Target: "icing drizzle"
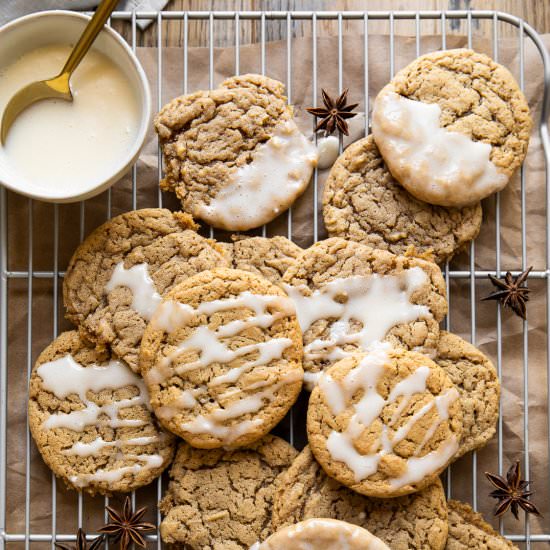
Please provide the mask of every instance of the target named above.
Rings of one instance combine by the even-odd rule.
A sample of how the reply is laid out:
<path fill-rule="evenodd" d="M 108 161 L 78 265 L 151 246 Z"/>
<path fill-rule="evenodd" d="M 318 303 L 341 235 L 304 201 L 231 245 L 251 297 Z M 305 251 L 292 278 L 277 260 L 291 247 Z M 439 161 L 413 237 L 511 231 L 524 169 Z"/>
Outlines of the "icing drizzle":
<path fill-rule="evenodd" d="M 128 408 L 142 405 L 150 409 L 148 392 L 143 381 L 120 361 L 112 360 L 106 365 L 90 365 L 83 368 L 70 354 L 61 358 L 41 364 L 36 371 L 42 382 L 42 387 L 53 394 L 59 399 L 64 399 L 71 395 L 77 395 L 84 408 L 67 413 L 59 412 L 50 414 L 41 425 L 46 430 L 65 428 L 77 432 L 83 432 L 87 426 L 105 426 L 112 429 L 141 427 L 150 424 L 146 420 L 121 417 L 120 412 Z M 117 449 L 114 458 L 126 461 L 133 460 L 135 464 L 108 470 L 99 469 L 92 473 L 82 473 L 69 478 L 76 487 L 83 487 L 94 481 L 103 482 L 112 482 L 120 480 L 124 475 L 130 473 L 135 475 L 145 469 L 156 468 L 162 465 L 164 459 L 158 454 L 137 454 L 123 450 L 129 446 L 143 446 L 160 441 L 161 435 L 125 438 L 116 438 L 112 441 L 106 441 L 101 436 L 88 443 L 77 441 L 70 448 L 63 450 L 64 454 L 85 457 L 94 455 L 106 447 L 113 447 Z M 98 393 L 105 389 L 114 390 L 125 388 L 129 386 L 135 387 L 140 391 L 136 396 L 99 405 L 87 396 L 89 392 Z"/>
<path fill-rule="evenodd" d="M 150 320 L 162 299 L 160 295 L 156 291 L 154 283 L 149 274 L 148 263 L 137 264 L 128 269 L 124 268 L 124 263 L 120 262 L 116 266 L 108 282 L 105 287 L 106 292 L 110 292 L 116 288 L 121 286 L 128 287 L 132 293 L 132 308 L 140 314 L 145 320 Z"/>
<path fill-rule="evenodd" d="M 328 338 L 316 338 L 304 347 L 304 358 L 311 361 L 320 360 L 336 361 L 356 351 L 346 351 L 342 348 L 347 344 L 354 344 L 356 348 L 365 349 L 374 342 L 382 341 L 393 326 L 432 316 L 428 306 L 410 303 L 411 294 L 427 282 L 427 274 L 419 267 L 414 267 L 395 275 L 382 275 L 356 276 L 334 279 L 308 295 L 307 287 L 295 287 L 291 285 L 284 285 L 286 291 L 295 304 L 298 318 L 302 331 L 304 335 L 316 321 L 334 319 L 330 326 Z M 320 373 L 308 373 L 305 379 L 309 387 L 314 386 Z M 354 323 L 360 323 L 360 328 L 354 328 Z"/>
<path fill-rule="evenodd" d="M 326 447 L 333 459 L 343 462 L 353 471 L 356 482 L 360 482 L 376 472 L 382 456 L 392 453 L 396 445 L 405 439 L 417 422 L 435 408 L 438 413 L 413 456 L 405 460 L 406 465 L 404 473 L 400 477 L 389 480 L 390 487 L 396 489 L 418 481 L 443 467 L 455 454 L 458 449 L 459 441 L 454 434 L 435 449 L 422 456 L 418 456 L 443 422 L 449 419 L 449 408 L 459 397 L 458 390 L 454 387 L 446 390 L 422 407 L 399 428 L 393 428 L 411 401 L 414 395 L 425 391 L 430 369 L 426 366 L 420 366 L 415 371 L 395 385 L 386 399 L 377 392 L 377 384 L 384 371 L 384 367 L 388 359 L 389 344 L 378 344 L 373 346 L 356 367 L 350 370 L 341 382 L 335 380 L 325 372 L 319 379 L 319 388 L 327 404 L 335 416 L 344 412 L 353 396 L 358 390 L 362 390 L 363 394 L 360 400 L 352 406 L 353 412 L 343 433 L 333 430 L 327 439 Z M 360 453 L 353 443 L 381 414 L 385 406 L 395 403 L 401 398 L 400 403 L 388 423 L 383 424 L 377 443 L 372 446 L 370 454 Z"/>
<path fill-rule="evenodd" d="M 239 364 L 212 378 L 204 386 L 186 390 L 171 388 L 172 400 L 155 411 L 161 419 L 169 420 L 184 410 L 191 410 L 201 404 L 201 398 L 207 396 L 209 390 L 215 391 L 220 405 L 211 407 L 208 413 L 198 415 L 192 420 L 181 424 L 181 429 L 194 434 L 209 434 L 229 445 L 246 432 L 262 423 L 261 419 L 249 419 L 229 424 L 227 423 L 245 415 L 259 411 L 265 404 L 274 400 L 279 389 L 285 385 L 301 380 L 303 376 L 302 370 L 294 369 L 275 382 L 269 375 L 259 381 L 243 382 L 244 389 L 236 385 L 254 368 L 269 365 L 272 361 L 282 359 L 284 352 L 292 343 L 291 338 L 272 338 L 268 340 L 234 347 L 227 339 L 239 335 L 242 331 L 252 328 L 268 329 L 279 319 L 296 313 L 292 300 L 282 296 L 254 294 L 246 290 L 235 297 L 201 303 L 197 308 L 169 300 L 162 302 L 151 321 L 153 328 L 171 333 L 190 322 L 196 316 L 213 314 L 240 308 L 251 310 L 251 315 L 244 319 L 237 319 L 213 328 L 203 324 L 195 328 L 187 338 L 180 343 L 145 374 L 146 383 L 153 385 L 161 384 L 174 375 L 180 375 L 210 366 L 215 363 L 228 365 L 237 360 L 243 360 Z M 196 358 L 173 365 L 180 356 L 191 352 Z M 245 359 L 253 353 L 255 359 Z M 251 394 L 250 390 L 258 390 Z"/>

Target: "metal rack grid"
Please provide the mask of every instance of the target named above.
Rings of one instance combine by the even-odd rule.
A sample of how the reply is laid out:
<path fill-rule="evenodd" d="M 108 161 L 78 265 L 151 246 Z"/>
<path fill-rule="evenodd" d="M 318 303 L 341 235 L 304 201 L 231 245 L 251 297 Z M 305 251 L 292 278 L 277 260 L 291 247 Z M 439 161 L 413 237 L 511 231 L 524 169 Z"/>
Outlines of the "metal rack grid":
<path fill-rule="evenodd" d="M 188 92 L 188 31 L 191 20 L 208 21 L 209 53 L 209 84 L 214 87 L 214 28 L 217 21 L 225 21 L 235 26 L 235 73 L 239 74 L 240 64 L 239 24 L 250 19 L 259 22 L 261 43 L 261 72 L 266 73 L 266 21 L 279 21 L 286 25 L 287 92 L 288 101 L 292 103 L 293 25 L 296 21 L 307 21 L 311 25 L 313 104 L 317 104 L 317 30 L 319 21 L 328 20 L 337 22 L 338 36 L 338 91 L 343 89 L 343 21 L 362 21 L 364 52 L 364 95 L 365 113 L 369 113 L 369 21 L 389 21 L 390 76 L 394 74 L 395 22 L 403 20 L 415 21 L 417 56 L 421 50 L 421 22 L 425 20 L 441 21 L 441 48 L 445 49 L 447 41 L 447 20 L 462 20 L 466 22 L 468 47 L 472 45 L 472 22 L 481 19 L 492 21 L 492 51 L 495 61 L 499 59 L 499 24 L 507 24 L 517 28 L 519 59 L 519 84 L 524 87 L 524 54 L 526 41 L 531 41 L 540 53 L 544 74 L 544 96 L 539 128 L 546 170 L 546 268 L 531 271 L 530 280 L 545 280 L 547 328 L 550 323 L 550 225 L 547 220 L 550 209 L 550 145 L 547 122 L 550 111 L 550 58 L 537 32 L 522 20 L 509 14 L 490 11 L 318 12 L 115 12 L 111 19 L 128 21 L 131 26 L 130 46 L 136 50 L 136 20 L 152 20 L 157 26 L 157 83 L 158 109 L 162 104 L 163 69 L 162 22 L 176 20 L 183 22 L 183 93 Z M 6 491 L 8 431 L 8 315 L 9 283 L 18 280 L 26 281 L 27 308 L 25 369 L 27 378 L 33 365 L 33 286 L 42 279 L 51 280 L 53 293 L 53 338 L 58 334 L 59 320 L 58 304 L 60 283 L 64 273 L 60 268 L 59 253 L 60 217 L 59 206 L 53 206 L 53 248 L 52 269 L 36 270 L 33 263 L 33 201 L 28 199 L 27 241 L 26 245 L 28 262 L 26 270 L 10 270 L 8 263 L 8 192 L 3 187 L 0 191 L 0 548 L 54 547 L 54 541 L 73 541 L 74 533 L 59 533 L 57 527 L 57 493 L 55 476 L 51 476 L 51 508 L 52 516 L 50 532 L 31 532 L 31 440 L 28 428 L 20 436 L 25 438 L 25 527 L 22 533 L 6 531 Z M 494 270 L 475 270 L 475 242 L 470 245 L 469 269 L 452 269 L 446 264 L 444 271 L 448 293 L 452 279 L 465 280 L 469 286 L 471 317 L 471 342 L 476 343 L 476 280 L 485 278 L 489 273 L 501 276 L 500 199 L 498 194 L 495 199 L 495 259 Z M 525 478 L 529 479 L 530 466 L 529 462 L 528 325 L 523 322 L 523 415 L 524 467 Z M 511 535 L 500 521 L 500 532 L 528 548 L 550 544 L 550 527 L 541 534 L 531 534 L 529 519 L 526 515 L 524 533 Z M 522 166 L 521 175 L 521 237 L 522 241 L 521 270 L 528 266 L 526 240 L 526 177 Z M 496 310 L 497 350 L 496 360 L 498 375 L 502 376 L 502 321 L 500 305 Z M 472 453 L 472 504 L 475 510 L 478 502 L 477 455 Z M 313 239 L 318 241 L 319 215 L 317 208 L 317 172 L 314 173 Z M 498 424 L 498 471 L 503 472 L 503 422 L 501 417 Z M 137 166 L 132 167 L 132 209 L 137 208 Z M 547 400 L 550 392 L 550 339 L 546 333 L 547 379 Z M 77 526 L 82 526 L 85 511 L 83 495 L 78 495 Z M 85 202 L 80 204 L 79 236 L 85 238 Z M 294 442 L 295 420 L 291 416 L 286 435 L 290 442 Z M 451 496 L 453 484 L 452 468 L 446 474 L 447 495 Z M 157 533 L 147 537 L 151 547 L 163 547 Z M 292 239 L 292 210 L 287 213 L 287 236 Z M 162 493 L 163 481 L 158 479 L 154 498 L 159 499 Z M 106 195 L 107 215 L 111 216 L 111 189 Z M 159 150 L 158 161 L 158 176 L 163 175 Z M 159 189 L 157 205 L 162 206 L 163 197 Z M 365 116 L 365 135 L 369 130 L 369 118 Z M 450 328 L 449 316 L 444 327 Z M 550 403 L 548 399 L 546 412 L 550 412 Z M 131 494 L 134 504 L 137 495 Z M 550 443 L 550 433 L 545 435 Z"/>

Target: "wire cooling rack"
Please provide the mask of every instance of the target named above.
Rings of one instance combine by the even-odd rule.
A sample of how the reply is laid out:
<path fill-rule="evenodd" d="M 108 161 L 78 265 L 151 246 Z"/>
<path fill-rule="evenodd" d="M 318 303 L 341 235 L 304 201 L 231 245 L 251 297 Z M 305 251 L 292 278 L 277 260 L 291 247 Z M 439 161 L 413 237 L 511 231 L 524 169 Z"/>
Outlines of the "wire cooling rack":
<path fill-rule="evenodd" d="M 87 203 L 69 207 L 41 204 L 16 196 L 2 188 L 0 194 L 0 548 L 53 548 L 56 541 L 74 541 L 77 527 L 83 526 L 91 538 L 103 521 L 108 498 L 92 498 L 64 490 L 45 469 L 30 437 L 26 420 L 12 420 L 8 413 L 16 403 L 24 411 L 29 373 L 40 350 L 64 328 L 60 300 L 60 287 L 68 259 L 60 251 L 60 228 L 69 224 L 80 241 L 93 227 L 87 227 Z M 188 50 L 189 30 L 196 21 L 206 23 L 208 35 L 208 70 L 210 87 L 214 86 L 215 36 L 220 24 L 234 25 L 234 44 L 221 44 L 234 47 L 236 75 L 240 69 L 240 25 L 251 24 L 259 26 L 262 73 L 270 74 L 266 59 L 266 27 L 273 22 L 286 29 L 286 81 L 288 100 L 292 102 L 292 71 L 311 70 L 312 90 L 311 104 L 317 104 L 319 60 L 317 50 L 319 24 L 331 20 L 338 31 L 338 89 L 343 89 L 343 24 L 353 20 L 363 38 L 364 98 L 365 112 L 369 113 L 369 26 L 378 20 L 389 24 L 389 76 L 394 74 L 395 28 L 401 21 L 414 22 L 417 55 L 421 53 L 422 23 L 427 20 L 439 22 L 441 49 L 447 46 L 447 26 L 461 20 L 465 25 L 467 45 L 472 46 L 474 26 L 482 19 L 491 22 L 492 56 L 499 61 L 499 34 L 504 25 L 514 30 L 519 61 L 518 79 L 521 87 L 525 85 L 525 49 L 529 41 L 539 51 L 544 80 L 544 96 L 539 126 L 542 149 L 540 163 L 545 167 L 546 203 L 540 206 L 546 216 L 545 267 L 536 266 L 528 278 L 546 298 L 545 321 L 548 328 L 550 317 L 550 232 L 547 215 L 550 207 L 548 166 L 550 146 L 547 123 L 550 112 L 550 61 L 542 41 L 532 27 L 513 15 L 490 11 L 406 12 L 116 12 L 111 19 L 129 21 L 131 28 L 130 46 L 136 49 L 137 21 L 148 20 L 157 25 L 157 108 L 163 103 L 163 31 L 166 24 L 177 23 L 182 33 L 183 80 L 181 92 L 188 92 Z M 506 468 L 503 450 L 507 444 L 501 416 L 498 426 L 493 456 L 471 454 L 448 470 L 444 477 L 448 498 L 467 488 L 468 499 L 474 508 L 488 509 L 487 490 L 480 492 L 483 468 L 489 469 L 488 460 L 501 474 Z M 496 195 L 494 213 L 495 254 L 490 269 L 476 270 L 475 242 L 470 245 L 469 265 L 445 267 L 444 273 L 451 302 L 458 281 L 469 300 L 471 342 L 477 343 L 476 303 L 479 298 L 477 286 L 490 273 L 501 276 L 501 197 Z M 536 481 L 540 499 L 550 499 L 550 472 L 548 468 L 550 428 L 529 434 L 529 326 L 524 322 L 521 330 L 522 362 L 521 373 L 524 394 L 521 405 L 524 478 L 530 479 L 530 447 L 536 443 L 539 455 L 545 454 L 541 468 L 546 474 Z M 494 525 L 506 536 L 522 547 L 548 547 L 550 543 L 550 526 L 547 520 L 534 533 L 529 518 L 525 516 L 518 527 L 513 520 Z M 293 55 L 293 32 L 297 21 L 304 25 L 311 40 L 313 58 L 307 67 L 299 67 Z M 114 190 L 102 195 L 107 218 L 126 210 L 155 204 L 137 204 L 138 174 L 134 165 L 131 175 L 131 203 L 115 207 Z M 520 174 L 521 212 L 521 254 L 515 274 L 527 267 L 526 197 L 528 182 L 523 167 Z M 304 403 L 298 403 L 293 412 L 283 423 L 278 433 L 293 443 L 301 444 Z M 160 480 L 154 485 L 131 495 L 135 505 L 152 504 L 148 520 L 161 521 L 153 504 L 161 498 L 165 481 Z M 503 316 L 497 306 L 495 317 L 497 339 L 494 359 L 501 379 L 505 362 L 502 346 Z M 550 374 L 550 343 L 545 330 L 547 378 L 535 382 L 546 398 L 545 413 L 548 419 Z M 311 219 L 313 239 L 319 239 L 320 216 L 317 207 L 317 177 L 316 173 L 312 184 L 314 191 Z M 26 310 L 26 321 L 14 328 L 10 323 L 10 303 Z M 38 246 L 51 250 L 51 263 L 39 266 L 32 257 Z M 51 322 L 46 326 L 36 326 L 33 320 L 39 310 L 51 310 Z M 150 548 L 163 547 L 157 533 L 147 537 Z M 292 210 L 286 215 L 287 237 L 293 238 Z M 37 233 L 38 223 L 51 226 L 51 234 Z M 25 353 L 11 351 L 23 341 Z M 18 364 L 17 374 L 8 380 L 14 364 Z M 453 329 L 449 316 L 445 322 L 446 329 Z M 36 499 L 42 503 L 38 511 L 33 505 Z M 163 175 L 159 155 L 158 176 Z M 158 205 L 162 204 L 163 196 L 158 192 Z M 365 116 L 365 134 L 370 122 Z"/>

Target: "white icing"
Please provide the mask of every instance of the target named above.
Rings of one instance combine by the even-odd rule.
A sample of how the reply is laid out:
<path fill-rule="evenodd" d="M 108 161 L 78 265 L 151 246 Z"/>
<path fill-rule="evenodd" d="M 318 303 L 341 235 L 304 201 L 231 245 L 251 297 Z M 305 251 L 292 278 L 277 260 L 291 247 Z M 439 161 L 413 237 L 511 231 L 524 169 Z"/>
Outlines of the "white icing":
<path fill-rule="evenodd" d="M 144 436 L 142 437 L 136 437 L 122 440 L 106 441 L 103 438 L 99 437 L 88 443 L 78 441 L 73 444 L 72 447 L 64 451 L 65 454 L 74 454 L 82 457 L 91 456 L 95 454 L 104 448 L 113 446 L 119 448 L 126 446 L 138 446 L 151 444 L 159 441 L 159 436 Z"/>
<path fill-rule="evenodd" d="M 357 366 L 349 371 L 342 381 L 336 381 L 328 374 L 322 375 L 318 385 L 325 401 L 335 416 L 344 412 L 353 396 L 362 389 L 362 397 L 353 407 L 353 412 L 344 431 L 340 432 L 333 430 L 328 436 L 326 446 L 333 459 L 344 463 L 353 471 L 356 483 L 377 472 L 381 456 L 392 453 L 395 446 L 406 438 L 415 424 L 435 407 L 438 412 L 427 431 L 421 444 L 416 448 L 414 456 L 406 460 L 406 469 L 403 475 L 389 481 L 392 488 L 398 488 L 420 480 L 427 475 L 440 469 L 452 458 L 458 449 L 459 439 L 453 435 L 436 449 L 421 457 L 417 456 L 435 433 L 440 424 L 449 418 L 449 408 L 460 397 L 456 388 L 451 388 L 434 397 L 397 429 L 393 429 L 415 394 L 424 392 L 430 371 L 429 367 L 421 366 L 408 376 L 395 385 L 386 400 L 378 393 L 377 384 L 384 371 L 384 366 L 388 359 L 386 346 L 374 344 Z M 389 422 L 382 426 L 380 437 L 367 454 L 360 453 L 355 447 L 354 442 L 381 414 L 385 406 L 399 401 L 399 405 Z"/>
<path fill-rule="evenodd" d="M 292 343 L 291 338 L 272 338 L 266 341 L 243 345 L 239 347 L 230 347 L 226 339 L 236 336 L 246 329 L 256 327 L 267 329 L 277 320 L 296 313 L 293 303 L 288 297 L 271 295 L 260 295 L 245 291 L 234 297 L 201 303 L 197 308 L 171 301 L 163 302 L 150 322 L 155 329 L 173 332 L 185 325 L 196 316 L 214 314 L 243 307 L 252 313 L 245 319 L 234 320 L 213 329 L 204 324 L 194 329 L 189 336 L 144 375 L 148 384 L 161 384 L 175 374 L 179 375 L 217 363 L 226 365 L 253 353 L 256 359 L 245 360 L 238 366 L 232 367 L 222 374 L 214 376 L 207 384 L 205 388 L 181 391 L 176 398 L 155 412 L 162 418 L 168 421 L 183 410 L 193 409 L 198 403 L 197 397 L 203 395 L 209 389 L 228 386 L 218 397 L 219 403 L 231 398 L 231 404 L 215 408 L 207 413 L 198 415 L 191 421 L 180 424 L 182 429 L 191 433 L 208 433 L 230 444 L 242 434 L 262 423 L 259 419 L 245 420 L 227 425 L 227 422 L 258 411 L 276 397 L 276 392 L 284 385 L 301 380 L 304 374 L 298 370 L 292 371 L 275 383 L 262 381 L 248 384 L 244 388 L 247 392 L 263 389 L 235 400 L 235 396 L 245 392 L 236 385 L 246 373 L 257 367 L 268 365 L 275 360 L 282 359 L 284 352 Z M 181 355 L 194 351 L 197 358 L 173 365 Z"/>
<path fill-rule="evenodd" d="M 326 169 L 332 166 L 336 160 L 339 154 L 339 141 L 337 137 L 333 136 L 327 136 L 319 139 L 317 143 L 318 161 L 318 169 Z"/>
<path fill-rule="evenodd" d="M 490 161 L 491 145 L 478 141 L 474 141 L 464 134 L 450 131 L 440 127 L 441 108 L 436 104 L 429 104 L 408 99 L 389 90 L 378 95 L 374 105 L 372 127 L 374 137 L 391 171 L 399 174 L 400 180 L 412 194 L 425 201 L 446 206 L 462 206 L 476 202 L 505 186 L 508 180 L 507 176 L 499 172 L 496 166 Z"/>
<path fill-rule="evenodd" d="M 437 450 L 432 451 L 421 457 L 414 456 L 407 459 L 407 467 L 405 473 L 400 477 L 389 480 L 391 488 L 400 488 L 408 484 L 415 483 L 438 470 L 450 461 L 456 453 L 458 449 L 458 440 L 454 437 L 441 443 Z"/>
<path fill-rule="evenodd" d="M 105 388 L 116 389 L 134 385 L 140 389 L 140 393 L 146 393 L 146 389 L 139 377 L 120 361 L 112 360 L 106 365 L 91 365 L 84 367 L 77 363 L 71 355 L 67 355 L 59 359 L 50 362 L 44 363 L 37 368 L 37 373 L 42 380 L 42 387 L 52 393 L 61 400 L 72 394 L 78 395 L 82 401 L 86 401 L 86 393 L 90 391 L 97 393 Z"/>
<path fill-rule="evenodd" d="M 137 264 L 128 269 L 124 268 L 124 263 L 120 262 L 116 266 L 109 281 L 105 287 L 106 292 L 110 292 L 117 287 L 123 286 L 129 288 L 132 292 L 132 308 L 147 320 L 150 320 L 162 299 L 160 295 L 156 292 L 155 286 L 149 275 L 148 266 L 146 263 Z"/>
<path fill-rule="evenodd" d="M 125 466 L 109 470 L 99 469 L 92 473 L 85 473 L 76 475 L 69 478 L 72 483 L 77 487 L 84 487 L 93 482 L 103 482 L 110 484 L 118 481 L 128 474 L 135 475 L 139 474 L 143 469 L 152 469 L 161 467 L 164 460 L 160 455 L 154 454 L 150 455 L 146 454 L 136 455 L 131 455 L 125 454 L 124 460 L 132 459 L 138 461 L 134 464 L 129 466 Z"/>
<path fill-rule="evenodd" d="M 121 362 L 112 359 L 107 365 L 92 365 L 83 367 L 75 361 L 70 354 L 54 361 L 45 363 L 38 367 L 37 373 L 42 380 L 42 387 L 60 399 L 75 393 L 86 407 L 65 414 L 61 412 L 50 415 L 42 424 L 45 429 L 66 428 L 76 431 L 82 431 L 86 426 L 99 423 L 99 416 L 105 415 L 108 417 L 108 425 L 113 428 L 142 426 L 147 422 L 137 419 L 123 419 L 119 417 L 119 413 L 122 409 L 139 405 L 150 406 L 148 394 L 143 381 Z M 106 388 L 116 390 L 127 386 L 136 386 L 139 390 L 139 394 L 134 397 L 113 402 L 109 404 L 98 405 L 86 397 L 89 391 L 96 393 Z"/>
<path fill-rule="evenodd" d="M 262 543 L 255 543 L 249 550 L 390 550 L 388 546 L 364 528 L 338 520 L 323 518 L 312 518 L 286 527 L 278 531 Z"/>
<path fill-rule="evenodd" d="M 42 387 L 53 394 L 60 400 L 72 395 L 77 395 L 84 408 L 67 413 L 59 412 L 49 415 L 41 426 L 45 429 L 64 428 L 79 432 L 83 431 L 87 426 L 105 426 L 112 429 L 128 427 L 139 427 L 149 424 L 145 420 L 120 417 L 120 412 L 126 408 L 143 405 L 150 409 L 148 392 L 142 379 L 135 374 L 120 361 L 112 360 L 106 365 L 91 365 L 84 367 L 75 361 L 70 354 L 59 359 L 41 364 L 36 371 L 42 382 Z M 86 443 L 77 440 L 69 449 L 63 450 L 64 454 L 75 455 L 85 457 L 94 455 L 106 447 L 115 447 L 120 458 L 125 460 L 135 460 L 136 464 L 110 470 L 98 470 L 94 473 L 82 474 L 69 478 L 76 486 L 82 487 L 94 481 L 116 482 L 128 473 L 136 474 L 143 469 L 160 467 L 164 460 L 159 454 L 135 454 L 119 451 L 128 446 L 143 446 L 159 441 L 159 435 L 134 437 L 107 441 L 100 437 Z M 116 390 L 130 386 L 136 387 L 139 391 L 138 395 L 107 404 L 99 405 L 87 396 L 89 392 L 98 393 L 105 389 Z"/>
<path fill-rule="evenodd" d="M 317 338 L 304 347 L 304 357 L 311 360 L 324 359 L 335 361 L 350 354 L 341 348 L 346 344 L 354 344 L 360 348 L 365 349 L 374 342 L 383 340 L 393 326 L 431 317 L 431 312 L 427 306 L 410 303 L 411 294 L 427 282 L 427 274 L 419 267 L 415 267 L 394 275 L 384 275 L 354 276 L 332 280 L 308 295 L 308 288 L 283 285 L 289 296 L 295 303 L 298 318 L 303 334 L 317 321 L 323 319 L 336 319 L 331 323 L 329 337 L 325 339 Z M 309 383 L 315 382 L 316 375 L 312 375 L 305 380 Z M 352 321 L 360 323 L 360 328 L 352 328 Z M 337 302 L 342 296 L 346 299 Z"/>
<path fill-rule="evenodd" d="M 308 372 L 304 372 L 304 386 L 308 391 L 312 391 L 312 390 L 318 383 L 319 379 L 322 375 L 322 371 L 317 372 L 313 372 L 309 371 Z"/>
<path fill-rule="evenodd" d="M 199 206 L 197 215 L 210 224 L 228 230 L 245 230 L 260 226 L 274 218 L 289 207 L 306 188 L 317 160 L 317 153 L 315 147 L 299 130 L 292 119 L 279 125 L 270 139 L 256 148 L 251 162 L 236 169 L 231 176 L 231 181 L 218 192 L 208 205 Z"/>

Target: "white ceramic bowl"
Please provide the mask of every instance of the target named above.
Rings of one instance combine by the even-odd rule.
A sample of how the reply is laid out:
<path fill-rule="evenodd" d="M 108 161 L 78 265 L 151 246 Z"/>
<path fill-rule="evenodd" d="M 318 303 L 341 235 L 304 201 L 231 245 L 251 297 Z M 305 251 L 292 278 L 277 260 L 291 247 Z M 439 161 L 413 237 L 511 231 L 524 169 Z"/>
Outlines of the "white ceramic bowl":
<path fill-rule="evenodd" d="M 75 193 L 70 195 L 60 193 L 54 189 L 46 191 L 34 189 L 0 157 L 0 182 L 13 191 L 44 201 L 65 203 L 87 199 L 103 191 L 123 176 L 137 159 L 151 121 L 151 95 L 148 80 L 137 58 L 122 37 L 112 29 L 105 27 L 91 47 L 116 63 L 130 83 L 137 96 L 138 103 L 141 109 L 140 114 L 139 129 L 130 150 L 113 167 L 111 174 L 91 183 L 85 187 L 75 187 Z M 0 70 L 14 62 L 17 58 L 34 49 L 53 44 L 74 44 L 79 37 L 90 18 L 85 15 L 73 12 L 56 10 L 36 13 L 15 20 L 0 28 L 0 41 L 4 46 L 0 51 Z"/>

